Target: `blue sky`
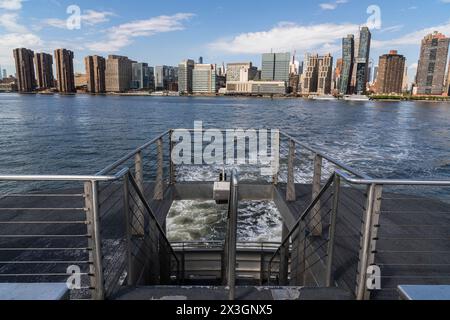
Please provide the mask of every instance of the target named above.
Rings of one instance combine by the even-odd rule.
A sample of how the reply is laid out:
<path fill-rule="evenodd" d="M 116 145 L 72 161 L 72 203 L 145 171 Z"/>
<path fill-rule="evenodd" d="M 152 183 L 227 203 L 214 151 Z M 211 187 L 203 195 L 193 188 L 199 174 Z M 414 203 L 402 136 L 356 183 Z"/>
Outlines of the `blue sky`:
<path fill-rule="evenodd" d="M 75 69 L 83 72 L 83 56 L 90 54 L 106 55 L 111 53 L 126 55 L 135 60 L 147 62 L 151 65 L 175 65 L 184 58 L 197 58 L 202 55 L 207 63 L 219 63 L 237 61 L 252 61 L 259 66 L 261 53 L 271 51 L 297 51 L 299 61 L 306 52 L 332 53 L 335 58 L 341 57 L 341 37 L 357 31 L 359 26 L 372 22 L 373 42 L 371 57 L 377 65 L 379 55 L 395 49 L 406 56 L 412 73 L 418 58 L 420 39 L 435 29 L 450 36 L 450 0 L 373 0 L 369 1 L 353 0 L 323 0 L 317 1 L 295 0 L 274 1 L 232 0 L 223 1 L 205 0 L 172 0 L 168 1 L 138 0 L 81 1 L 73 0 L 0 0 L 0 64 L 8 69 L 9 73 L 14 73 L 12 51 L 14 47 L 27 47 L 37 51 L 52 52 L 55 48 L 66 47 L 75 51 Z M 70 5 L 77 5 L 81 11 L 81 29 L 68 30 L 66 21 L 70 16 L 66 11 Z M 373 4 L 380 9 L 381 19 L 373 19 L 376 9 L 367 10 Z"/>

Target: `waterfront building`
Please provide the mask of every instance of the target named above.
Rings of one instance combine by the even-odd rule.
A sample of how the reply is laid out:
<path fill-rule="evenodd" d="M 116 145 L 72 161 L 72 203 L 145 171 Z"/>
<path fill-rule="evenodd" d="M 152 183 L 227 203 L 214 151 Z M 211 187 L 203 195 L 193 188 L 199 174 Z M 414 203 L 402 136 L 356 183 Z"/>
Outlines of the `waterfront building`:
<path fill-rule="evenodd" d="M 125 92 L 130 89 L 132 78 L 132 65 L 133 61 L 124 56 L 114 55 L 109 55 L 106 61 L 106 69 L 105 73 L 106 91 L 109 92 Z"/>
<path fill-rule="evenodd" d="M 38 88 L 43 89 L 49 89 L 54 87 L 53 64 L 53 58 L 51 54 L 43 53 L 35 53 L 34 59 L 35 65 L 35 69 L 37 80 L 37 84 Z"/>
<path fill-rule="evenodd" d="M 290 77 L 289 81 L 288 90 L 291 93 L 295 93 L 299 92 L 300 82 L 300 75 L 296 74 L 291 74 Z"/>
<path fill-rule="evenodd" d="M 242 82 L 254 80 L 258 73 L 258 71 L 257 67 L 253 66 L 251 62 L 245 62 L 243 63 L 231 63 L 227 64 L 226 80 L 229 81 L 240 81 Z"/>
<path fill-rule="evenodd" d="M 333 89 L 337 91 L 338 93 L 340 90 L 340 85 L 342 72 L 343 64 L 343 60 L 344 59 L 341 58 L 337 59 L 336 66 L 334 71 L 333 80 Z"/>
<path fill-rule="evenodd" d="M 382 55 L 379 59 L 378 72 L 378 78 L 375 87 L 375 92 L 379 94 L 390 94 L 392 93 L 401 94 L 403 90 L 403 80 L 404 76 L 406 59 L 403 55 L 399 55 L 396 50 L 392 50 L 387 54 Z"/>
<path fill-rule="evenodd" d="M 319 54 L 314 54 L 308 56 L 307 68 L 303 79 L 302 88 L 302 93 L 306 94 L 315 93 L 323 95 L 331 93 L 331 86 L 333 71 L 332 69 L 333 65 L 333 57 L 329 54 L 322 56 L 317 55 Z"/>
<path fill-rule="evenodd" d="M 355 62 L 356 76 L 356 92 L 359 96 L 366 93 L 367 85 L 369 78 L 369 61 L 370 55 L 371 37 L 371 33 L 368 27 L 362 27 L 360 31 L 360 35 L 358 49 L 358 55 Z"/>
<path fill-rule="evenodd" d="M 290 58 L 290 53 L 266 53 L 262 55 L 262 60 L 261 81 L 282 81 L 289 82 Z"/>
<path fill-rule="evenodd" d="M 132 78 L 131 89 L 138 90 L 146 90 L 153 89 L 153 87 L 151 87 L 152 82 L 151 79 L 153 75 L 153 68 L 149 67 L 147 63 L 132 63 Z"/>
<path fill-rule="evenodd" d="M 155 86 L 154 86 L 156 91 L 164 90 L 165 91 L 170 90 L 173 85 L 173 84 L 178 82 L 178 67 L 167 66 L 163 65 L 165 66 L 156 66 L 155 69 L 155 77 L 154 75 L 155 81 Z"/>
<path fill-rule="evenodd" d="M 350 93 L 351 77 L 352 79 L 353 69 L 354 52 L 355 46 L 354 35 L 349 35 L 345 38 L 343 38 L 342 45 L 343 50 L 342 57 L 342 70 L 340 79 L 340 88 L 339 92 L 344 95 Z"/>
<path fill-rule="evenodd" d="M 192 59 L 188 59 L 181 62 L 178 67 L 178 91 L 181 93 L 192 93 L 193 69 L 194 70 L 195 63 Z"/>
<path fill-rule="evenodd" d="M 58 87 L 59 92 L 64 93 L 73 93 L 76 91 L 75 88 L 74 71 L 73 64 L 74 53 L 72 51 L 65 49 L 57 49 L 54 53 L 56 66 Z"/>
<path fill-rule="evenodd" d="M 210 94 L 218 92 L 217 79 L 216 75 L 217 73 L 217 68 L 215 64 L 195 64 L 193 71 L 192 92 L 196 94 Z"/>
<path fill-rule="evenodd" d="M 226 90 L 227 94 L 234 94 L 257 95 L 282 95 L 286 94 L 287 89 L 286 82 L 282 81 L 255 81 L 254 80 L 241 82 L 239 81 L 233 81 L 227 82 L 226 86 Z"/>
<path fill-rule="evenodd" d="M 18 92 L 30 92 L 36 89 L 36 85 L 35 74 L 33 61 L 34 55 L 34 51 L 24 48 L 17 48 L 19 49 L 14 49 L 13 53 L 15 61 L 17 82 Z"/>
<path fill-rule="evenodd" d="M 379 67 L 377 66 L 375 66 L 374 69 L 373 74 L 373 78 L 372 83 L 374 83 L 375 84 L 377 80 L 378 75 L 378 71 Z"/>
<path fill-rule="evenodd" d="M 402 90 L 403 92 L 407 92 L 409 91 L 408 72 L 408 66 L 406 65 L 406 61 L 405 59 L 405 64 L 403 78 Z"/>
<path fill-rule="evenodd" d="M 95 55 L 93 56 L 89 56 L 85 57 L 85 66 L 87 78 L 87 92 L 92 93 L 104 93 L 106 90 L 106 59 L 100 56 Z"/>
<path fill-rule="evenodd" d="M 418 95 L 442 95 L 444 91 L 445 76 L 450 39 L 441 33 L 435 32 L 428 35 L 422 40 L 416 78 L 416 89 Z"/>

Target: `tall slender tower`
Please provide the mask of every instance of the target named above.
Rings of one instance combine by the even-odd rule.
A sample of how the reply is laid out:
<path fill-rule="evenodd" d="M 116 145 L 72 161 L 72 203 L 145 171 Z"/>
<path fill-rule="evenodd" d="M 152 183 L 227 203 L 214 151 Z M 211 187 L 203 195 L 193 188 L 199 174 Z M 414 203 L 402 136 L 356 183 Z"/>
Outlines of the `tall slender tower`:
<path fill-rule="evenodd" d="M 36 68 L 37 84 L 40 89 L 48 89 L 54 87 L 53 64 L 53 59 L 51 55 L 46 53 L 36 53 L 34 57 L 35 67 Z"/>
<path fill-rule="evenodd" d="M 354 50 L 355 43 L 354 39 L 354 35 L 349 35 L 345 38 L 343 38 L 343 42 L 342 65 L 342 69 L 340 83 L 340 94 L 349 94 L 350 90 L 351 80 L 353 72 Z"/>
<path fill-rule="evenodd" d="M 360 33 L 358 55 L 355 62 L 356 72 L 356 94 L 363 94 L 366 92 L 368 80 L 369 72 L 368 67 L 369 69 L 369 63 L 371 40 L 371 33 L 368 27 L 361 27 Z"/>
<path fill-rule="evenodd" d="M 106 89 L 106 82 L 105 78 L 106 62 L 105 58 L 95 55 L 93 56 L 87 56 L 85 59 L 85 64 L 87 79 L 87 86 L 88 92 L 93 93 L 104 93 Z"/>
<path fill-rule="evenodd" d="M 33 91 L 36 87 L 36 82 L 33 62 L 34 52 L 31 50 L 24 48 L 17 48 L 19 49 L 14 49 L 13 53 L 15 61 L 16 68 L 17 82 L 19 92 L 29 92 Z"/>
<path fill-rule="evenodd" d="M 55 58 L 57 75 L 58 83 L 58 88 L 59 92 L 64 93 L 75 93 L 75 83 L 74 76 L 73 61 L 74 55 L 72 51 L 64 49 L 58 49 L 54 51 Z"/>
<path fill-rule="evenodd" d="M 442 95 L 444 92 L 444 88 L 445 76 L 450 38 L 438 32 L 434 32 L 433 34 L 429 34 L 422 40 L 421 49 L 416 78 L 417 86 L 417 94 L 422 95 Z"/>

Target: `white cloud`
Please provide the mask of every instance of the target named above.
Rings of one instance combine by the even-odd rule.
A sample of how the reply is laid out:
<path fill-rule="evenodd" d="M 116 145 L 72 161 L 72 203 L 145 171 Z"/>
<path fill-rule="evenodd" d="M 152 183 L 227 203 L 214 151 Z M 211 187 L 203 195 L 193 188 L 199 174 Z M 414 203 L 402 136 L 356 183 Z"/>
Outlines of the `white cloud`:
<path fill-rule="evenodd" d="M 159 16 L 144 20 L 140 20 L 134 21 L 113 27 L 105 31 L 107 39 L 103 41 L 90 43 L 86 46 L 92 51 L 109 52 L 115 52 L 132 43 L 134 37 L 151 36 L 160 33 L 182 30 L 185 28 L 182 22 L 187 20 L 194 16 L 192 13 L 179 13 L 171 16 Z"/>
<path fill-rule="evenodd" d="M 426 28 L 406 34 L 400 37 L 389 40 L 373 40 L 372 45 L 375 48 L 383 48 L 403 46 L 407 46 L 411 45 L 416 46 L 421 43 L 421 41 L 426 35 L 435 32 L 433 31 L 438 31 L 450 37 L 450 21 L 436 26 Z"/>
<path fill-rule="evenodd" d="M 0 47 L 0 64 L 5 65 L 9 65 L 12 60 L 12 55 L 13 49 L 23 47 L 31 48 L 42 47 L 44 42 L 36 35 L 29 33 L 24 34 L 16 33 L 11 33 L 9 34 L 0 35 L 0 43 L 2 44 Z"/>
<path fill-rule="evenodd" d="M 89 26 L 93 26 L 101 23 L 108 22 L 110 17 L 115 15 L 114 13 L 109 11 L 105 11 L 85 10 L 81 17 L 81 23 Z M 67 21 L 63 19 L 53 18 L 49 18 L 42 21 L 43 25 L 52 27 L 56 28 L 65 29 L 67 28 Z"/>
<path fill-rule="evenodd" d="M 320 8 L 323 10 L 335 10 L 340 4 L 344 4 L 348 2 L 348 0 L 336 0 L 338 1 L 327 3 L 323 3 L 319 4 Z"/>
<path fill-rule="evenodd" d="M 22 8 L 22 4 L 23 0 L 0 0 L 0 9 L 11 10 L 19 10 Z"/>
<path fill-rule="evenodd" d="M 18 20 L 19 16 L 15 13 L 7 13 L 0 15 L 0 27 L 3 27 L 6 31 L 16 33 L 26 33 L 28 29 L 24 26 L 18 23 Z"/>
<path fill-rule="evenodd" d="M 358 32 L 359 25 L 353 24 L 335 24 L 331 23 L 314 25 L 300 25 L 292 23 L 282 23 L 267 31 L 244 33 L 236 36 L 230 39 L 220 39 L 209 45 L 213 51 L 219 51 L 234 54 L 259 54 L 264 52 L 268 52 L 272 49 L 276 51 L 288 51 L 294 49 L 305 52 L 308 51 L 335 52 L 340 50 L 341 39 L 349 34 Z"/>

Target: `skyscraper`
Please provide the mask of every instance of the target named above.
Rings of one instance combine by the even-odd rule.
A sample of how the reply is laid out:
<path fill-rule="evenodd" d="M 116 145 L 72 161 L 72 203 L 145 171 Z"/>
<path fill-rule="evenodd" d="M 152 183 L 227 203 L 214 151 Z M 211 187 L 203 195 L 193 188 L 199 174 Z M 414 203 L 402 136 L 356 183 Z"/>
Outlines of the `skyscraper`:
<path fill-rule="evenodd" d="M 169 66 L 164 66 L 166 65 L 162 66 L 156 66 L 155 69 L 155 89 L 158 90 L 169 90 L 172 85 L 177 81 L 178 76 L 178 72 L 177 67 Z"/>
<path fill-rule="evenodd" d="M 75 83 L 74 76 L 73 61 L 74 55 L 72 51 L 65 49 L 58 49 L 54 52 L 56 67 L 57 74 L 58 88 L 59 92 L 64 93 L 71 93 L 75 92 Z"/>
<path fill-rule="evenodd" d="M 319 54 L 308 55 L 307 67 L 303 78 L 302 89 L 302 93 L 309 94 L 307 93 L 330 94 L 331 92 L 332 73 L 333 61 L 333 57 L 329 54 L 322 56 L 317 55 Z"/>
<path fill-rule="evenodd" d="M 422 41 L 416 77 L 417 94 L 422 95 L 442 95 L 444 91 L 444 84 L 450 38 L 447 38 L 445 35 L 435 32 L 426 36 Z"/>
<path fill-rule="evenodd" d="M 150 89 L 151 79 L 152 73 L 150 68 L 147 63 L 133 63 L 132 66 L 132 81 L 131 88 L 134 89 L 141 90 Z"/>
<path fill-rule="evenodd" d="M 193 78 L 192 93 L 216 93 L 218 89 L 217 86 L 217 68 L 215 64 L 195 64 L 193 71 Z"/>
<path fill-rule="evenodd" d="M 358 55 L 355 62 L 356 72 L 356 94 L 364 94 L 366 91 L 368 81 L 368 77 L 369 73 L 368 74 L 370 52 L 371 40 L 371 35 L 370 31 L 368 27 L 361 27 L 360 33 Z"/>
<path fill-rule="evenodd" d="M 343 60 L 342 67 L 341 79 L 340 88 L 340 93 L 344 95 L 350 93 L 351 78 L 353 72 L 354 50 L 355 46 L 354 35 L 349 35 L 345 38 L 343 38 L 342 47 L 343 47 L 342 60 Z"/>
<path fill-rule="evenodd" d="M 54 87 L 53 64 L 53 59 L 51 55 L 46 53 L 36 53 L 34 57 L 36 75 L 37 77 L 37 86 L 41 89 L 48 89 Z"/>
<path fill-rule="evenodd" d="M 106 69 L 105 73 L 106 87 L 106 92 L 124 92 L 130 89 L 132 78 L 132 65 L 133 61 L 124 56 L 114 55 L 109 55 L 106 61 Z"/>
<path fill-rule="evenodd" d="M 5 69 L 3 69 L 3 77 L 4 79 L 7 78 L 7 70 Z"/>
<path fill-rule="evenodd" d="M 261 81 L 282 81 L 289 82 L 290 60 L 290 53 L 266 53 L 262 55 L 262 62 Z"/>
<path fill-rule="evenodd" d="M 340 58 L 338 59 L 337 60 L 333 79 L 334 85 L 334 89 L 338 91 L 338 92 L 340 91 L 340 87 L 342 72 L 343 64 L 343 60 L 344 59 Z"/>
<path fill-rule="evenodd" d="M 93 56 L 87 56 L 85 59 L 85 64 L 87 79 L 87 91 L 91 93 L 104 93 L 106 90 L 106 59 L 100 56 L 95 55 Z"/>
<path fill-rule="evenodd" d="M 375 88 L 376 93 L 385 93 L 389 94 L 394 93 L 400 94 L 403 90 L 403 78 L 404 76 L 406 59 L 403 55 L 399 55 L 397 51 L 393 50 L 388 54 L 383 55 L 379 57 L 378 75 L 377 80 Z"/>
<path fill-rule="evenodd" d="M 33 62 L 34 52 L 31 50 L 24 48 L 17 48 L 19 49 L 14 49 L 13 53 L 15 61 L 16 68 L 17 84 L 19 92 L 31 92 L 36 88 L 36 84 L 34 68 Z"/>
<path fill-rule="evenodd" d="M 190 59 L 182 61 L 179 65 L 178 70 L 178 82 L 179 92 L 182 93 L 192 93 L 193 70 L 194 68 L 195 62 Z"/>

